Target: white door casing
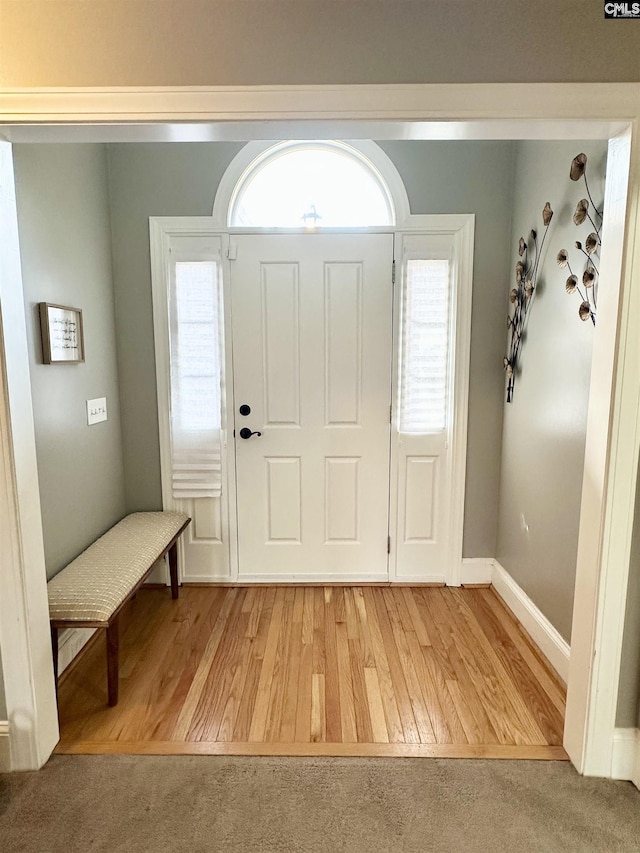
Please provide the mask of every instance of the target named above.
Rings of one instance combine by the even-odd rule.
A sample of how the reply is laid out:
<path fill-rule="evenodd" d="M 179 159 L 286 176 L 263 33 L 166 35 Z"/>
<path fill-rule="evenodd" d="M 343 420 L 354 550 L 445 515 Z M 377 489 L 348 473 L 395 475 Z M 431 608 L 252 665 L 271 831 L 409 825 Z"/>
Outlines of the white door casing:
<path fill-rule="evenodd" d="M 391 382 L 393 236 L 389 234 L 313 234 L 238 235 L 232 238 L 231 286 L 238 519 L 239 581 L 387 581 L 389 450 Z M 247 439 L 240 438 L 241 428 L 262 433 Z M 243 403 L 252 409 L 247 417 L 238 412 Z"/>

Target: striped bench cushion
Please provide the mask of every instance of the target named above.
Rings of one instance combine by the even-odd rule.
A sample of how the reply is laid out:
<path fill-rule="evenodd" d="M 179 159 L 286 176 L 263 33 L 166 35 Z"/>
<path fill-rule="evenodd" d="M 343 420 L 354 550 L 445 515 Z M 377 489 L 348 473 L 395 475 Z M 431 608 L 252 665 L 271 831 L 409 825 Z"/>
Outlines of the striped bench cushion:
<path fill-rule="evenodd" d="M 153 564 L 160 557 L 188 519 L 186 514 L 175 512 L 142 512 L 129 515 L 104 534 L 48 582 L 50 620 L 88 622 L 107 622 Z"/>

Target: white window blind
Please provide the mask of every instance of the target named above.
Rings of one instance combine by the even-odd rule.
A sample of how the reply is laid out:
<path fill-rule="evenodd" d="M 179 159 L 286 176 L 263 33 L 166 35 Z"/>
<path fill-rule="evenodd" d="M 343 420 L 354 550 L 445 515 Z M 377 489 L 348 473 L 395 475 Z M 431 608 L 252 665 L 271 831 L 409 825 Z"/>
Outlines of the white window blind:
<path fill-rule="evenodd" d="M 219 276 L 219 264 L 214 260 L 182 261 L 174 258 L 171 267 L 170 315 L 172 491 L 175 498 L 219 497 L 221 493 L 221 367 L 220 350 L 221 338 Z"/>
<path fill-rule="evenodd" d="M 446 259 L 431 260 L 411 259 L 407 261 L 403 313 L 403 331 L 400 384 L 401 388 L 399 431 L 409 433 L 431 433 L 446 429 L 449 346 L 450 262 Z"/>

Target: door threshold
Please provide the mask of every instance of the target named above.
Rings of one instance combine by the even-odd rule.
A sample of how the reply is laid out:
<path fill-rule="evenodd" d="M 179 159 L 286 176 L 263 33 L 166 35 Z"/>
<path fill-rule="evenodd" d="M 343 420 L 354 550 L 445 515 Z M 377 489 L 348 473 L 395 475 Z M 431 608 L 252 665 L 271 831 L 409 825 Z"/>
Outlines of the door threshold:
<path fill-rule="evenodd" d="M 556 745 L 418 744 L 396 743 L 310 743 L 194 742 L 155 741 L 117 742 L 80 742 L 67 745 L 62 741 L 54 751 L 58 754 L 91 755 L 114 754 L 141 755 L 202 755 L 348 757 L 398 757 L 464 759 L 534 760 L 552 760 L 567 761 L 568 757 L 562 746 Z"/>

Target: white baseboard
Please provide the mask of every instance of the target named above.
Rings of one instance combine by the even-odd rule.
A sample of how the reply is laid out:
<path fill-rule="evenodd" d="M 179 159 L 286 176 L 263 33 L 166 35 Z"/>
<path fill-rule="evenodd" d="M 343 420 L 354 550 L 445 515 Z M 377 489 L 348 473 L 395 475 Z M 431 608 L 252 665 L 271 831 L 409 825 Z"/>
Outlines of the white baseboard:
<path fill-rule="evenodd" d="M 463 558 L 461 567 L 460 580 L 461 584 L 490 584 L 492 581 L 495 562 L 494 558 Z"/>
<path fill-rule="evenodd" d="M 359 583 L 388 583 L 390 578 L 386 575 L 377 575 L 373 574 L 364 576 L 339 574 L 304 575 L 290 574 L 275 574 L 253 575 L 240 575 L 234 583 L 241 584 L 275 584 L 279 583 L 296 584 L 324 584 L 329 585 L 333 583 L 357 585 Z M 397 580 L 403 582 L 405 578 Z"/>
<path fill-rule="evenodd" d="M 94 634 L 97 629 L 93 628 L 67 628 L 59 632 L 58 661 L 58 674 L 60 675 L 70 664 Z"/>
<path fill-rule="evenodd" d="M 611 778 L 619 780 L 631 781 L 636 787 L 640 788 L 640 731 L 636 728 L 618 728 L 614 730 L 613 741 Z"/>
<path fill-rule="evenodd" d="M 0 772 L 9 772 L 11 768 L 9 729 L 9 723 L 6 721 L 0 721 Z"/>
<path fill-rule="evenodd" d="M 549 661 L 565 684 L 568 680 L 569 670 L 570 646 L 534 603 L 509 574 L 496 560 L 493 567 L 492 585 L 496 591 Z"/>

